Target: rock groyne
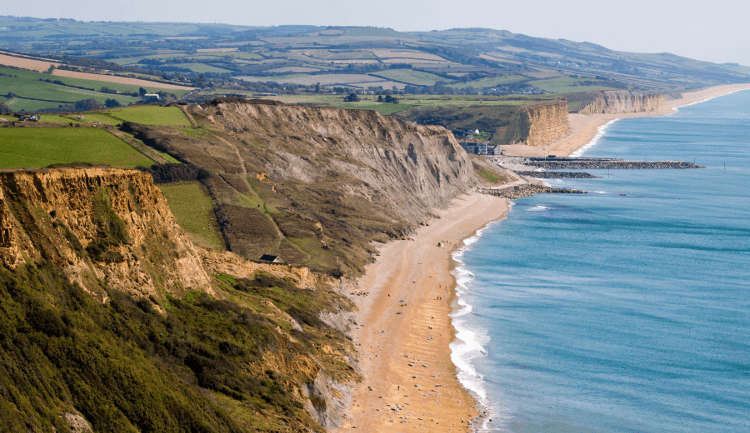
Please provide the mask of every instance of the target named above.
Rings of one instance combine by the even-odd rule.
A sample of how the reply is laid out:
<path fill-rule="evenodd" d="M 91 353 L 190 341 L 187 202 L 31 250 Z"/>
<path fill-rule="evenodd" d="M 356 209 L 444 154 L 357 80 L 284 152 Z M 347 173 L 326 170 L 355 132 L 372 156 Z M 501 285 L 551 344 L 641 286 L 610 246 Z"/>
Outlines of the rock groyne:
<path fill-rule="evenodd" d="M 545 169 L 550 170 L 575 169 L 687 169 L 706 168 L 696 164 L 682 161 L 629 161 L 613 159 L 528 159 L 523 162 L 525 166 Z"/>
<path fill-rule="evenodd" d="M 581 179 L 590 178 L 597 178 L 599 177 L 585 172 L 565 172 L 543 171 L 515 171 L 516 174 L 528 177 L 532 177 L 541 179 L 558 178 L 577 178 Z"/>
<path fill-rule="evenodd" d="M 568 194 L 585 194 L 585 191 L 575 190 L 563 188 L 556 188 L 540 185 L 534 185 L 531 184 L 500 189 L 493 189 L 479 188 L 478 191 L 482 193 L 512 200 L 537 194 L 547 193 Z"/>

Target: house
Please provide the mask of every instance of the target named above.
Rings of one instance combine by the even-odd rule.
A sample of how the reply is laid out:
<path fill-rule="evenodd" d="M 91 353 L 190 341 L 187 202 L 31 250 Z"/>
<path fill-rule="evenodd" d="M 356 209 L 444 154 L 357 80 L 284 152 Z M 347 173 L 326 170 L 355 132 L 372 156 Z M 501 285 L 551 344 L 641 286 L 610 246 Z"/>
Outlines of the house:
<path fill-rule="evenodd" d="M 146 102 L 155 102 L 160 101 L 160 95 L 156 94 L 145 94 L 144 97 L 143 97 Z"/>
<path fill-rule="evenodd" d="M 260 257 L 259 261 L 263 262 L 276 263 L 283 263 L 283 261 L 277 256 L 266 254 L 264 254 Z"/>

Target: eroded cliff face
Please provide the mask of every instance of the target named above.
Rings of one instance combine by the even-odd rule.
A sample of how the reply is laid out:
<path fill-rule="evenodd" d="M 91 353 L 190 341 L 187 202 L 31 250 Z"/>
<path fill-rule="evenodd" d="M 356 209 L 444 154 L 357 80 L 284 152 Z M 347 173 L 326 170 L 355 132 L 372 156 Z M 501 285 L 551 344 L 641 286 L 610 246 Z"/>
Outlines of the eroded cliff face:
<path fill-rule="evenodd" d="M 71 280 L 97 296 L 104 296 L 97 280 L 105 281 L 113 288 L 137 296 L 155 295 L 161 291 L 176 292 L 192 289 L 213 293 L 209 278 L 204 270 L 199 256 L 184 232 L 177 224 L 164 197 L 154 184 L 151 176 L 137 171 L 115 169 L 87 168 L 83 169 L 64 169 L 35 172 L 14 172 L 0 173 L 0 258 L 6 267 L 13 269 L 24 263 L 45 260 L 58 265 Z"/>
<path fill-rule="evenodd" d="M 309 266 L 332 275 L 361 272 L 375 250 L 371 244 L 405 236 L 434 215 L 434 210 L 448 205 L 452 199 L 482 182 L 476 174 L 472 162 L 450 132 L 440 127 L 420 126 L 371 111 L 295 106 L 268 101 L 250 101 L 238 99 L 219 99 L 210 103 L 190 106 L 188 110 L 200 126 L 199 133 L 188 134 L 174 128 L 144 127 L 134 133 L 185 161 L 208 169 L 214 176 L 203 181 L 213 200 L 218 223 L 229 250 L 249 259 L 258 259 L 263 253 L 279 256 L 284 262 Z"/>
<path fill-rule="evenodd" d="M 165 199 L 149 174 L 133 170 L 85 168 L 0 173 L 0 258 L 2 266 L 0 294 L 7 303 L 6 284 L 11 274 L 54 288 L 48 293 L 41 290 L 25 292 L 27 296 L 38 296 L 45 301 L 28 301 L 31 311 L 19 315 L 44 332 L 66 334 L 66 326 L 82 326 L 72 344 L 86 345 L 90 335 L 117 330 L 103 339 L 113 346 L 127 348 L 139 363 L 137 376 L 146 378 L 140 387 L 158 403 L 168 386 L 158 382 L 163 376 L 150 376 L 161 368 L 169 370 L 171 385 L 185 394 L 183 387 L 201 387 L 200 406 L 216 412 L 223 424 L 214 431 L 228 431 L 225 424 L 237 427 L 233 431 L 253 430 L 264 423 L 271 423 L 267 431 L 277 431 L 276 424 L 290 431 L 319 431 L 336 425 L 347 402 L 347 385 L 358 377 L 353 369 L 354 347 L 344 336 L 352 304 L 334 288 L 334 280 L 303 267 L 250 262 L 230 252 L 196 248 L 174 218 Z M 55 321 L 48 317 L 76 317 L 82 307 L 66 305 L 75 288 L 62 289 L 53 281 L 54 275 L 80 286 L 99 302 L 87 307 L 93 318 Z M 111 422 L 79 400 L 60 402 L 55 399 L 48 407 L 59 407 L 101 427 Z M 101 385 L 96 381 L 89 384 L 103 401 L 130 401 L 128 396 L 102 397 Z M 122 416 L 133 424 L 153 422 L 123 409 Z M 93 376 L 111 377 L 90 366 L 80 369 Z M 106 356 L 121 362 L 123 355 L 108 347 Z M 109 378 L 119 391 L 135 385 Z M 75 364 L 63 349 L 56 359 Z M 98 348 L 86 348 L 86 356 L 100 357 Z M 56 375 L 55 389 L 70 386 Z M 148 336 L 127 340 L 143 329 Z M 15 331 L 23 334 L 29 326 L 24 324 Z M 227 411 L 238 416 L 237 421 L 222 413 Z M 176 414 L 187 410 L 182 402 Z M 48 308 L 43 315 L 33 308 Z M 11 378 L 4 386 L 18 385 Z M 327 322 L 342 324 L 336 329 Z M 78 356 L 82 349 L 69 350 Z M 65 391 L 77 398 L 76 391 Z M 233 332 L 221 335 L 229 327 Z"/>
<path fill-rule="evenodd" d="M 231 133 L 263 140 L 270 147 L 263 161 L 270 180 L 315 184 L 322 181 L 332 172 L 346 173 L 357 180 L 350 183 L 347 193 L 370 200 L 381 201 L 393 214 L 411 221 L 421 220 L 429 209 L 446 205 L 456 195 L 475 186 L 476 181 L 470 160 L 450 132 L 440 127 L 420 126 L 372 111 L 234 102 L 224 102 L 213 105 L 197 106 L 197 112 L 204 115 L 215 125 Z"/>
<path fill-rule="evenodd" d="M 590 104 L 581 109 L 579 113 L 588 115 L 597 114 L 607 114 L 630 113 L 646 112 L 658 110 L 664 106 L 664 95 L 656 93 L 647 93 L 635 91 L 619 90 L 611 91 L 599 92 L 595 100 Z"/>
<path fill-rule="evenodd" d="M 554 141 L 567 135 L 570 131 L 570 127 L 568 121 L 568 104 L 566 100 L 560 100 L 530 105 L 522 108 L 522 112 L 528 117 L 529 126 L 528 133 L 525 144 L 529 146 L 542 147 Z"/>

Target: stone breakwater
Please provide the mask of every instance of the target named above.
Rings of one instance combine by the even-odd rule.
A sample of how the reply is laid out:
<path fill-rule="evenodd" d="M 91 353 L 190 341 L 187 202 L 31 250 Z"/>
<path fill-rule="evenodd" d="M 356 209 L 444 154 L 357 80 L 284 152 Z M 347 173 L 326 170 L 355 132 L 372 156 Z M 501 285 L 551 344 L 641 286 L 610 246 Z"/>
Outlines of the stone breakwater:
<path fill-rule="evenodd" d="M 542 168 L 550 170 L 563 169 L 687 169 L 706 168 L 696 164 L 682 161 L 629 161 L 613 159 L 562 159 L 554 160 L 528 159 L 522 163 L 529 167 Z"/>
<path fill-rule="evenodd" d="M 585 172 L 563 172 L 541 171 L 540 172 L 534 171 L 515 171 L 516 174 L 528 177 L 532 177 L 541 179 L 556 178 L 597 178 L 599 177 Z"/>
<path fill-rule="evenodd" d="M 556 188 L 539 185 L 524 185 L 501 189 L 493 189 L 479 188 L 478 192 L 512 200 L 537 194 L 546 193 L 571 194 L 585 194 L 585 191 L 575 190 L 563 188 Z"/>

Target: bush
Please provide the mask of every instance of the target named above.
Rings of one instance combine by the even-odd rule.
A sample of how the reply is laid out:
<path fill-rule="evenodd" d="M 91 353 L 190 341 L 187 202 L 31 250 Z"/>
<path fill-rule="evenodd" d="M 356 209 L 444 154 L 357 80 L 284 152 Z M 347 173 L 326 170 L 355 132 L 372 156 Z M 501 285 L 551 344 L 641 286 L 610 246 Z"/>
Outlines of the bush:
<path fill-rule="evenodd" d="M 182 181 L 199 181 L 209 179 L 213 176 L 211 172 L 202 167 L 187 163 L 185 164 L 165 163 L 167 164 L 155 164 L 150 167 L 137 166 L 135 169 L 151 174 L 156 184 L 161 184 Z"/>

